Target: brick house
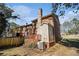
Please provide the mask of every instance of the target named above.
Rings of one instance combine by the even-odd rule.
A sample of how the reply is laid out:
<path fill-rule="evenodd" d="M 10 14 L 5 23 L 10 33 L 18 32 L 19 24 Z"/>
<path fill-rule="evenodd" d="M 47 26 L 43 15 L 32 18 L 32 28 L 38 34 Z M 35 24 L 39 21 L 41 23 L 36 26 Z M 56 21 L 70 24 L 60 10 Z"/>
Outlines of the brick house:
<path fill-rule="evenodd" d="M 28 33 L 28 39 L 31 41 L 38 41 L 36 42 L 40 41 L 38 40 L 46 42 L 47 48 L 48 48 L 55 43 L 61 40 L 60 31 L 60 23 L 57 15 L 53 14 L 51 14 L 44 16 L 42 14 L 42 9 L 39 9 L 38 12 L 38 18 L 33 20 L 31 24 L 28 24 L 24 26 L 21 26 L 17 28 L 18 30 L 16 31 L 22 32 L 23 31 L 27 31 Z"/>

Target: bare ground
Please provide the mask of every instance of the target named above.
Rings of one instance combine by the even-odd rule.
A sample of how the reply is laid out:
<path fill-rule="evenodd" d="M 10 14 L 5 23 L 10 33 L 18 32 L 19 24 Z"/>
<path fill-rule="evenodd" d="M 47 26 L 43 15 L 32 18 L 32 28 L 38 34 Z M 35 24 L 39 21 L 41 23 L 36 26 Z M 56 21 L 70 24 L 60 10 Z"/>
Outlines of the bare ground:
<path fill-rule="evenodd" d="M 78 53 L 79 49 L 75 48 L 71 48 L 64 46 L 60 44 L 57 44 L 52 47 L 44 51 L 42 51 L 38 49 L 32 49 L 25 47 L 22 46 L 8 49 L 1 51 L 0 50 L 0 55 L 5 56 L 78 56 L 79 55 L 79 51 Z"/>
<path fill-rule="evenodd" d="M 36 49 L 32 49 L 27 47 L 29 43 L 26 41 L 25 40 L 25 44 L 23 46 L 17 47 L 6 49 L 0 49 L 0 55 L 3 56 L 79 56 L 79 45 L 78 47 L 79 43 L 79 42 L 74 41 L 70 41 L 66 40 L 69 41 L 64 43 L 66 44 L 67 42 L 67 45 L 65 45 L 57 43 L 53 46 L 48 49 L 47 49 L 43 51 L 35 48 Z M 69 36 L 64 36 L 68 38 L 71 37 Z M 78 48 L 75 46 L 77 43 Z M 75 36 L 70 36 L 73 37 L 74 39 Z M 78 37 L 79 39 L 79 36 L 77 36 Z M 67 46 L 70 45 L 72 46 Z"/>

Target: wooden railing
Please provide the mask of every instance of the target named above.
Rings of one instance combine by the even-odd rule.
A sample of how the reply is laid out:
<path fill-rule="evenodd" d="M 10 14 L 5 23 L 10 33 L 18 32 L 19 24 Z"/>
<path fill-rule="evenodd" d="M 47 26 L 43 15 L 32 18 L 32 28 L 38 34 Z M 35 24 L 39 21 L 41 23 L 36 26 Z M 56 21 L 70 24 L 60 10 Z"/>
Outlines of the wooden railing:
<path fill-rule="evenodd" d="M 11 46 L 18 46 L 24 43 L 24 38 L 20 37 L 10 37 L 6 38 L 0 38 L 0 47 Z"/>

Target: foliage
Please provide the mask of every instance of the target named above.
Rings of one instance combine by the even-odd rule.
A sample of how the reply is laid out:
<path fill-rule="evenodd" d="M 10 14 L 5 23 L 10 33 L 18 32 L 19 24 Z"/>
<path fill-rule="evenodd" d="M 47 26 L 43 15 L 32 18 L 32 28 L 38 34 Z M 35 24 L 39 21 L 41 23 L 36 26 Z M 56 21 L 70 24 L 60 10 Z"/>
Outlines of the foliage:
<path fill-rule="evenodd" d="M 63 23 L 63 29 L 66 31 L 64 32 L 68 32 L 70 34 L 79 34 L 79 20 L 75 18 L 70 21 L 67 21 Z"/>
<path fill-rule="evenodd" d="M 77 34 L 76 29 L 72 29 L 68 30 L 68 33 L 71 34 Z"/>
<path fill-rule="evenodd" d="M 31 43 L 29 46 L 29 48 L 36 48 L 37 45 L 35 43 Z"/>
<path fill-rule="evenodd" d="M 4 30 L 5 32 L 6 25 L 7 27 L 7 22 L 6 18 L 11 16 L 11 12 L 12 13 L 10 8 L 6 7 L 5 4 L 1 3 L 0 6 L 0 36 Z"/>
<path fill-rule="evenodd" d="M 12 15 L 13 10 L 7 7 L 4 3 L 0 3 L 0 9 L 4 15 L 4 18 L 10 18 Z"/>
<path fill-rule="evenodd" d="M 7 21 L 3 18 L 0 16 L 0 33 L 1 35 L 4 30 L 5 30 Z"/>
<path fill-rule="evenodd" d="M 77 13 L 79 9 L 79 4 L 78 3 L 52 3 L 52 13 L 54 13 L 57 14 L 58 16 L 63 16 L 67 10 L 72 10 L 74 13 Z M 75 9 L 75 10 L 72 9 Z M 75 11 L 75 10 L 77 10 Z M 57 14 L 58 13 L 58 14 Z"/>
<path fill-rule="evenodd" d="M 72 24 L 70 22 L 66 21 L 63 23 L 64 32 L 65 31 L 66 32 L 70 29 Z"/>
<path fill-rule="evenodd" d="M 12 29 L 18 27 L 19 25 L 13 22 L 8 23 L 10 24 L 10 28 Z"/>
<path fill-rule="evenodd" d="M 17 18 L 17 16 L 12 16 L 12 14 L 13 10 L 8 7 L 3 3 L 0 3 L 0 37 L 3 32 L 4 30 L 5 32 L 5 30 L 8 25 L 7 26 L 8 22 L 6 19 L 11 18 Z"/>

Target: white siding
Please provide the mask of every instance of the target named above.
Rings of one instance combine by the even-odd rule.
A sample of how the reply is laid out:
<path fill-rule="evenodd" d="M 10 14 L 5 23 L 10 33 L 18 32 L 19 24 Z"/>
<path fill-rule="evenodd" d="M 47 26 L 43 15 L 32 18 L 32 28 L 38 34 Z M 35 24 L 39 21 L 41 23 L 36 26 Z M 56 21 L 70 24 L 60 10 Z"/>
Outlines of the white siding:
<path fill-rule="evenodd" d="M 49 36 L 48 29 L 48 25 L 46 24 L 44 24 L 40 26 L 37 30 L 37 34 L 40 34 L 41 36 L 41 41 L 45 42 L 49 42 Z"/>
<path fill-rule="evenodd" d="M 37 35 L 38 33 L 41 37 L 41 39 L 40 40 L 44 42 L 54 42 L 54 38 L 53 27 L 47 24 L 44 24 L 40 26 L 37 30 Z"/>

